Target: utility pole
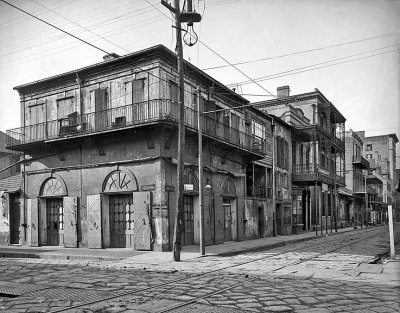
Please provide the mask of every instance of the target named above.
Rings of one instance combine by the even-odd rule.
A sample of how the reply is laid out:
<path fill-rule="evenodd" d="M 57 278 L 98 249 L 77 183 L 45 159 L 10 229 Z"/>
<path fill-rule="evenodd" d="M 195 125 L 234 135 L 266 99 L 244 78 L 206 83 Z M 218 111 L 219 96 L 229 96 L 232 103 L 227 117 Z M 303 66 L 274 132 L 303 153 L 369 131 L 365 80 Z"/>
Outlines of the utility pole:
<path fill-rule="evenodd" d="M 201 92 L 200 87 L 197 87 L 197 107 L 198 129 L 198 157 L 199 179 L 199 209 L 200 231 L 200 251 L 201 255 L 205 255 L 205 250 L 204 229 L 204 207 L 203 184 L 203 163 L 202 140 L 202 124 L 201 113 L 200 102 Z"/>
<path fill-rule="evenodd" d="M 176 45 L 177 55 L 178 85 L 179 95 L 178 104 L 179 108 L 178 113 L 178 147 L 177 182 L 176 204 L 174 230 L 173 249 L 173 261 L 180 261 L 180 254 L 182 246 L 181 239 L 183 228 L 184 200 L 183 197 L 184 186 L 183 182 L 184 162 L 185 136 L 185 112 L 184 89 L 183 55 L 183 49 L 181 27 L 181 23 L 186 22 L 189 26 L 193 27 L 193 22 L 198 22 L 202 19 L 198 13 L 192 12 L 192 0 L 188 0 L 188 12 L 181 14 L 180 5 L 180 0 L 174 0 L 174 7 L 164 0 L 161 0 L 161 4 L 168 8 L 175 16 L 175 24 L 177 41 Z"/>

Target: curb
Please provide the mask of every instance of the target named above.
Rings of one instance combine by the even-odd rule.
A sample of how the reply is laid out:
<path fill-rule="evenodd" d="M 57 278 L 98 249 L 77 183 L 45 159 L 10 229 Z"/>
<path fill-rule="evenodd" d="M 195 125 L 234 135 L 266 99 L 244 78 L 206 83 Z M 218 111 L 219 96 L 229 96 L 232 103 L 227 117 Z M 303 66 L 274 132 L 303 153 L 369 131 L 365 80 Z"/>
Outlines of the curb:
<path fill-rule="evenodd" d="M 242 254 L 248 252 L 257 252 L 264 251 L 292 244 L 300 243 L 318 239 L 323 238 L 326 236 L 324 235 L 321 235 L 317 236 L 313 236 L 304 238 L 294 239 L 289 240 L 280 242 L 279 243 L 271 244 L 260 246 L 249 248 L 239 250 L 223 252 L 214 254 L 210 254 L 213 255 L 227 257 Z M 345 231 L 328 233 L 328 237 L 329 236 L 340 234 L 357 231 L 371 229 L 369 228 L 365 228 L 361 229 L 350 229 Z"/>

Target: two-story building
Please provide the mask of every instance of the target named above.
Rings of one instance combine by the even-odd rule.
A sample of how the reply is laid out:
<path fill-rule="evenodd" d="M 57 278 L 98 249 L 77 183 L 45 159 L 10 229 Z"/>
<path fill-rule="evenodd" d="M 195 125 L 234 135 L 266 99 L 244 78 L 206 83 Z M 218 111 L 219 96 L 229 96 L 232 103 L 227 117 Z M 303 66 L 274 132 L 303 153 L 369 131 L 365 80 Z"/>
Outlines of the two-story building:
<path fill-rule="evenodd" d="M 177 85 L 176 54 L 160 45 L 121 57 L 111 55 L 103 62 L 58 75 L 15 87 L 20 96 L 21 126 L 8 131 L 7 148 L 23 153 L 21 207 L 21 243 L 33 246 L 42 245 L 63 245 L 67 247 L 105 248 L 110 247 L 131 247 L 135 249 L 164 251 L 172 249 L 177 183 L 177 134 L 179 98 Z M 271 120 L 268 115 L 252 108 L 244 108 L 249 102 L 191 64 L 185 61 L 185 121 L 186 129 L 184 159 L 185 164 L 184 183 L 184 221 L 183 244 L 187 245 L 199 243 L 199 201 L 198 190 L 205 187 L 198 184 L 198 162 L 197 110 L 196 103 L 200 102 L 201 117 L 203 132 L 204 183 L 209 186 L 204 193 L 205 244 L 214 244 L 232 240 L 240 240 L 272 234 L 273 209 L 267 197 L 266 169 L 271 167 L 271 153 L 267 139 L 271 126 Z M 200 98 L 196 92 L 198 86 L 201 90 Z"/>

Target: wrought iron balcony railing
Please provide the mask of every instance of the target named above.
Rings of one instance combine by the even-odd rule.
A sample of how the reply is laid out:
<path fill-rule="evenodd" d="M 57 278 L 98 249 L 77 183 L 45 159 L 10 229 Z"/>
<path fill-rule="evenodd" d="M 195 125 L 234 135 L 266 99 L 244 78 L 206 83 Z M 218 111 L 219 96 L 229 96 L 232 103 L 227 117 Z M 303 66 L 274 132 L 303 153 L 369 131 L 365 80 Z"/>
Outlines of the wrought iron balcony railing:
<path fill-rule="evenodd" d="M 369 161 L 360 155 L 358 156 L 354 156 L 352 157 L 352 161 L 353 165 L 355 165 L 363 169 L 368 169 L 369 167 Z"/>
<path fill-rule="evenodd" d="M 71 137 L 94 133 L 99 133 L 119 128 L 126 128 L 134 126 L 138 126 L 161 121 L 178 122 L 178 104 L 174 101 L 163 99 L 156 99 L 134 104 L 81 115 L 73 113 L 64 118 L 13 129 L 7 131 L 7 136 L 6 147 L 12 147 L 55 139 Z M 241 148 L 260 154 L 264 154 L 266 148 L 264 139 L 254 135 L 248 134 L 226 124 L 220 122 L 208 116 L 201 116 L 202 130 L 205 135 L 228 143 Z M 197 111 L 187 107 L 185 109 L 185 126 L 197 132 Z"/>

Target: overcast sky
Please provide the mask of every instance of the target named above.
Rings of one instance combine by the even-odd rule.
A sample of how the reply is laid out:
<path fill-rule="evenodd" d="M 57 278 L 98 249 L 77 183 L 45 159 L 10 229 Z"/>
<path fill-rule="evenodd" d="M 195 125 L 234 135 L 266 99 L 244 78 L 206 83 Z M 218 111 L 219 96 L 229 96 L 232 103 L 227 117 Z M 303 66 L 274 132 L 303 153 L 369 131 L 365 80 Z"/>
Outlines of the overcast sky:
<path fill-rule="evenodd" d="M 347 119 L 346 129 L 365 130 L 367 136 L 394 133 L 400 138 L 400 68 L 399 37 L 400 23 L 400 0 L 193 0 L 195 7 L 203 16 L 201 23 L 195 24 L 194 29 L 200 40 L 194 47 L 185 46 L 185 59 L 202 69 L 219 66 L 205 71 L 226 85 L 236 85 L 237 91 L 253 102 L 271 98 L 271 94 L 276 95 L 276 87 L 289 84 L 292 94 L 309 92 L 317 88 L 332 102 Z M 162 44 L 173 50 L 175 46 L 174 30 L 171 26 L 171 13 L 157 0 L 68 0 L 6 0 L 14 5 L 107 51 L 122 55 L 155 45 Z M 69 36 L 5 4 L 0 1 L 0 131 L 20 127 L 18 94 L 12 87 L 100 62 L 104 53 Z M 247 82 L 251 79 L 264 78 L 257 84 Z M 253 61 L 240 65 L 221 67 L 229 64 Z"/>

